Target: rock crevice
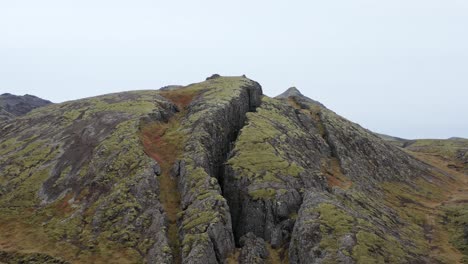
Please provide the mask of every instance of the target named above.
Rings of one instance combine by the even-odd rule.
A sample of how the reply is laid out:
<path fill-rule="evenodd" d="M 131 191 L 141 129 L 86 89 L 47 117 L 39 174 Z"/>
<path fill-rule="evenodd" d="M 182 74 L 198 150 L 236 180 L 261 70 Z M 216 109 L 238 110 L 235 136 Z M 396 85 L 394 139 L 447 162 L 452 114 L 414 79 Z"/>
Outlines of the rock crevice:
<path fill-rule="evenodd" d="M 238 87 L 232 87 L 234 96 L 222 98 L 222 94 L 217 94 L 210 91 L 203 92 L 189 107 L 186 123 L 191 127 L 185 148 L 184 155 L 174 170 L 178 179 L 181 193 L 181 205 L 183 210 L 180 221 L 180 235 L 183 242 L 182 249 L 182 262 L 190 263 L 196 259 L 202 259 L 209 263 L 219 263 L 226 258 L 228 254 L 232 253 L 235 247 L 229 208 L 222 194 L 221 184 L 224 180 L 224 164 L 231 149 L 232 144 L 236 139 L 245 122 L 247 113 L 256 109 L 260 105 L 262 93 L 261 86 L 257 83 L 241 77 Z M 225 76 L 207 80 L 208 85 L 212 85 L 216 88 L 223 85 Z"/>

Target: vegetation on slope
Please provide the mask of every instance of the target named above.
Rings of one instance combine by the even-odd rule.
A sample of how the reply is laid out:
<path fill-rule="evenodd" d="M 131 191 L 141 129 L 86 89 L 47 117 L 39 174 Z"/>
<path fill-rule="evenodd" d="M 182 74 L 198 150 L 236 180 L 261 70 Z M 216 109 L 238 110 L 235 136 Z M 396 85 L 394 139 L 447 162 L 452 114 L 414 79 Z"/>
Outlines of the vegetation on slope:
<path fill-rule="evenodd" d="M 138 230 L 148 228 L 151 223 L 149 215 L 143 213 L 144 207 L 137 197 L 138 193 L 132 190 L 147 174 L 146 170 L 150 163 L 144 156 L 138 136 L 139 118 L 152 112 L 157 106 L 156 93 L 144 91 L 110 95 L 49 106 L 35 110 L 26 116 L 19 118 L 3 127 L 0 143 L 0 167 L 2 171 L 0 193 L 0 250 L 22 253 L 40 252 L 78 263 L 107 263 L 110 259 L 122 262 L 138 262 L 153 243 L 151 238 L 138 236 Z M 77 133 L 81 133 L 81 137 L 73 137 Z"/>

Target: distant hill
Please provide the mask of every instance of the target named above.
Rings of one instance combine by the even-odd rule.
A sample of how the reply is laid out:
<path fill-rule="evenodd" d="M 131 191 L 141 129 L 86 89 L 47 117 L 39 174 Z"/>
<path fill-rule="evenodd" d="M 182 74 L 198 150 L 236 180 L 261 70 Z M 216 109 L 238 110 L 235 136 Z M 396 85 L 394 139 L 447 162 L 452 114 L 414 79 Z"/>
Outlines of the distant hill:
<path fill-rule="evenodd" d="M 401 147 L 403 147 L 407 144 L 408 144 L 413 141 L 411 140 L 405 139 L 397 137 L 395 137 L 383 134 L 375 133 L 378 136 L 384 140 L 393 144 L 394 145 Z"/>
<path fill-rule="evenodd" d="M 392 144 L 410 151 L 427 154 L 438 158 L 450 162 L 447 166 L 457 170 L 462 170 L 468 173 L 468 139 L 457 137 L 452 137 L 448 139 L 423 139 L 409 140 L 390 136 L 381 134 L 377 134 L 379 137 Z"/>
<path fill-rule="evenodd" d="M 51 102 L 32 95 L 17 96 L 9 93 L 5 93 L 0 95 L 0 121 L 4 120 L 8 120 L 16 117 L 24 115 L 37 108 L 51 104 Z"/>

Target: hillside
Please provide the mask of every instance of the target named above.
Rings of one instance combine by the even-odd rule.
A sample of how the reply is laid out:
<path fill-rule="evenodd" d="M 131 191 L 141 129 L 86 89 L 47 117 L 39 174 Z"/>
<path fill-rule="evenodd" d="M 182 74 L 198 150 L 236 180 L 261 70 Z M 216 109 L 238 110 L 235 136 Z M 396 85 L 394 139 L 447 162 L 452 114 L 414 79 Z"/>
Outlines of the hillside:
<path fill-rule="evenodd" d="M 433 159 L 416 144 L 413 149 L 403 149 L 383 140 L 371 132 L 339 116 L 318 102 L 304 96 L 294 87 L 275 99 L 263 95 L 260 84 L 245 77 L 223 77 L 215 75 L 205 81 L 185 86 L 172 86 L 159 90 L 124 92 L 45 106 L 0 124 L 0 262 L 13 263 L 29 262 L 44 263 L 454 263 L 468 261 L 467 201 L 464 197 L 468 185 L 466 172 Z"/>

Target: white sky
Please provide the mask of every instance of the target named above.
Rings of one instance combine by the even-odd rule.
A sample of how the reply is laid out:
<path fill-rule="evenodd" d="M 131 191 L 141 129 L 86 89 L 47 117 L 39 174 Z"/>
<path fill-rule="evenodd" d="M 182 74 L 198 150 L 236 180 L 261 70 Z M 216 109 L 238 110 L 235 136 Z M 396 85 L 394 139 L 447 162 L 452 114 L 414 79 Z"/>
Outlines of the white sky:
<path fill-rule="evenodd" d="M 0 0 L 0 93 L 32 94 L 57 102 L 119 91 L 141 89 L 156 89 L 167 84 L 186 84 L 200 81 L 214 73 L 225 75 L 246 75 L 262 84 L 265 94 L 274 96 L 295 85 L 306 95 L 321 102 L 339 114 L 374 131 L 407 138 L 445 138 L 453 136 L 468 137 L 468 0 L 406 0 L 248 1 L 221 1 L 79 0 Z"/>

